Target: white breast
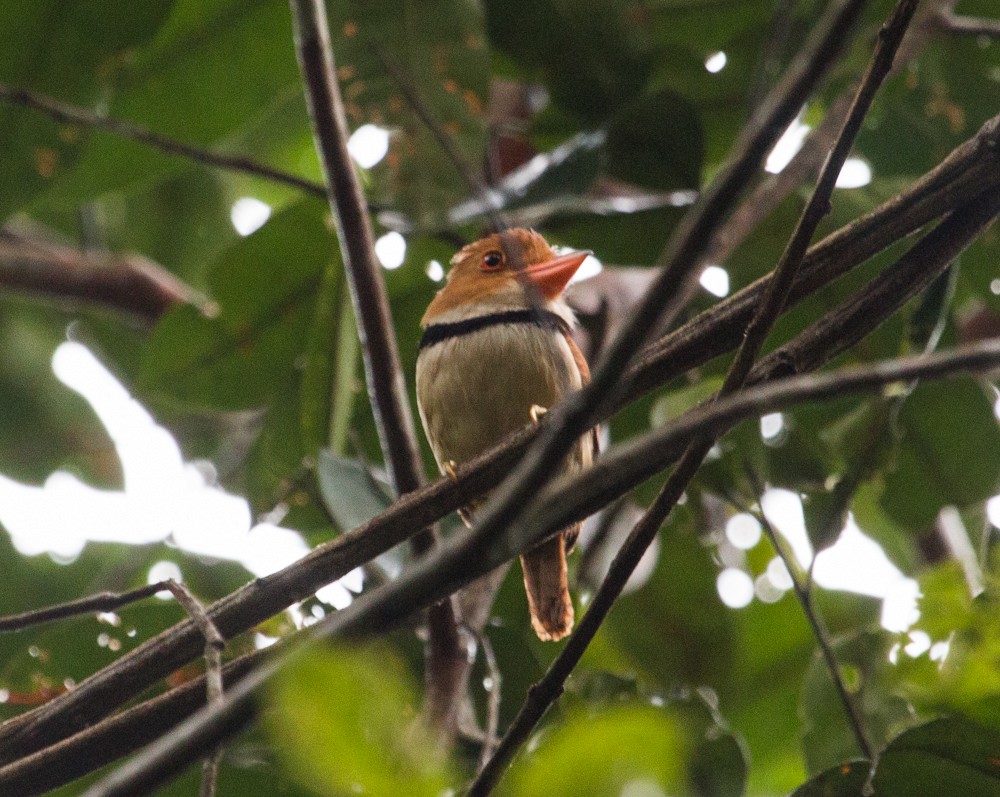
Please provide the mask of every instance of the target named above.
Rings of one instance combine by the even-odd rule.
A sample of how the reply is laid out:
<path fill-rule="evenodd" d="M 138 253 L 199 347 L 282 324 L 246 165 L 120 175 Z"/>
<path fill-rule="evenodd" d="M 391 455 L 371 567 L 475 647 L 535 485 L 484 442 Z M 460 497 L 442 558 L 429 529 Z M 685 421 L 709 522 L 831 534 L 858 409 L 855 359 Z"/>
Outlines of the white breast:
<path fill-rule="evenodd" d="M 581 375 L 562 332 L 527 324 L 503 324 L 488 327 L 440 342 L 422 350 L 417 360 L 416 377 L 418 405 L 422 421 L 439 466 L 449 461 L 463 463 L 530 422 L 531 405 L 551 407 L 562 395 L 581 386 Z"/>

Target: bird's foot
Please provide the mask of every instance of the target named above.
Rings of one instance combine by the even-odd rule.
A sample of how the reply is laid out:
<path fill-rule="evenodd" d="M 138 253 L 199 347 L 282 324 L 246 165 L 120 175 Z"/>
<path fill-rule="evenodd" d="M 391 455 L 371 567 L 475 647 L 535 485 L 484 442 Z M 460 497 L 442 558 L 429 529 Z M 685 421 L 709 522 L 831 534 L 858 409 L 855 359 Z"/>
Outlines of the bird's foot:
<path fill-rule="evenodd" d="M 529 411 L 529 414 L 534 425 L 539 425 L 541 416 L 547 413 L 548 409 L 537 404 L 532 404 Z"/>
<path fill-rule="evenodd" d="M 447 476 L 456 482 L 458 481 L 457 468 L 457 463 L 453 460 L 449 460 L 442 464 L 442 469 Z M 468 528 L 472 528 L 472 519 L 470 509 L 462 507 L 456 511 L 464 525 Z"/>

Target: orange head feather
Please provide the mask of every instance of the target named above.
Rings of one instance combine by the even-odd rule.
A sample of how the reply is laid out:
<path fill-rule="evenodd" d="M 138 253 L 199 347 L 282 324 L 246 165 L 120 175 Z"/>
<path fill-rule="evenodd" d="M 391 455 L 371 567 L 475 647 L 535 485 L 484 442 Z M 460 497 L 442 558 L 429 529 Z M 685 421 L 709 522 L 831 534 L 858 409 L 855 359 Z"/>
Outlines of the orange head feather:
<path fill-rule="evenodd" d="M 589 253 L 578 252 L 558 257 L 540 234 L 532 230 L 516 228 L 483 238 L 462 248 L 451 260 L 452 267 L 445 286 L 432 301 L 421 322 L 425 325 L 444 312 L 466 305 L 480 303 L 488 306 L 507 307 L 531 306 L 532 299 L 528 294 L 530 287 L 522 285 L 523 280 L 529 282 L 542 300 L 554 300 L 560 296 L 569 280 Z"/>

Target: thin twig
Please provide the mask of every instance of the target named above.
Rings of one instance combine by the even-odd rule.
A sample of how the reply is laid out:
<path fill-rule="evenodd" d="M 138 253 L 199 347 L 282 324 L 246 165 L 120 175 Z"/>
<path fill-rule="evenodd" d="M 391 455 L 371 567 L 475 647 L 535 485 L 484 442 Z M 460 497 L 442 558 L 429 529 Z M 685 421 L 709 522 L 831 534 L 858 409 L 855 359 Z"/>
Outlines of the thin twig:
<path fill-rule="evenodd" d="M 985 227 L 1000 208 L 997 164 L 1000 153 L 1000 120 L 997 116 L 904 194 L 816 245 L 791 301 L 803 298 L 886 245 L 950 209 L 951 214 L 876 281 L 763 362 L 749 380 L 755 383 L 781 374 L 809 372 L 864 336 L 933 279 Z M 404 540 L 416 529 L 431 523 L 487 491 L 502 478 L 537 433 L 528 427 L 458 470 L 458 479 L 442 478 L 413 494 L 404 496 L 376 518 L 318 548 L 302 560 L 269 577 L 255 581 L 218 602 L 209 611 L 219 627 L 230 637 L 246 630 Z M 45 747 L 93 722 L 200 653 L 202 637 L 190 623 L 182 623 L 125 655 L 72 690 L 0 726 L 0 762 L 11 761 Z M 736 346 L 769 278 L 764 278 L 705 312 L 649 349 L 629 374 L 630 388 L 621 405 Z M 637 440 L 634 458 L 607 454 L 589 471 L 581 473 L 573 487 L 549 491 L 548 514 L 537 515 L 537 522 L 557 530 L 599 508 L 669 465 L 680 451 L 653 437 L 644 451 Z"/>
<path fill-rule="evenodd" d="M 791 578 L 793 589 L 816 639 L 857 742 L 858 746 L 864 757 L 870 761 L 874 760 L 874 748 L 861 710 L 845 685 L 827 630 L 820 614 L 813 602 L 811 583 L 812 561 L 809 570 L 809 580 L 805 583 L 801 580 L 797 567 L 780 541 L 770 521 L 764 512 L 761 501 L 763 490 L 755 473 L 748 468 L 748 475 L 761 509 L 756 514 L 775 551 L 780 558 Z"/>
<path fill-rule="evenodd" d="M 258 177 L 295 188 L 313 196 L 324 197 L 326 193 L 324 186 L 314 182 L 259 163 L 247 157 L 227 155 L 210 151 L 181 142 L 137 124 L 103 116 L 86 109 L 71 105 L 28 89 L 13 87 L 0 83 L 0 101 L 39 111 L 58 122 L 78 125 L 111 133 L 117 136 L 145 144 L 168 154 L 183 157 L 209 167 L 233 171 Z"/>
<path fill-rule="evenodd" d="M 419 489 L 423 482 L 423 468 L 382 272 L 374 248 L 374 236 L 365 198 L 347 147 L 348 131 L 344 107 L 335 73 L 326 12 L 322 0 L 290 0 L 296 48 L 317 149 L 326 179 L 328 200 L 335 218 L 341 250 L 361 340 L 367 385 L 385 461 L 397 496 Z M 464 657 L 452 602 L 448 598 L 428 611 L 427 681 L 429 698 L 438 697 L 430 712 L 450 733 L 455 713 L 452 700 L 454 675 Z M 425 554 L 434 544 L 434 531 L 425 527 L 410 538 L 411 546 L 417 554 Z"/>
<path fill-rule="evenodd" d="M 490 794 L 516 753 L 552 703 L 562 694 L 565 681 L 578 663 L 663 523 L 682 495 L 715 442 L 714 434 L 691 442 L 660 492 L 628 536 L 611 564 L 607 575 L 595 594 L 582 620 L 542 679 L 530 690 L 528 698 L 507 732 L 496 754 L 481 771 L 469 789 L 469 797 L 485 797 Z M 812 236 L 829 209 L 830 198 L 837 178 L 878 88 L 891 67 L 895 53 L 915 10 L 917 0 L 900 0 L 882 31 L 873 57 L 838 138 L 822 169 L 816 185 L 768 285 L 760 306 L 748 326 L 742 343 L 730 366 L 715 401 L 732 395 L 741 389 L 765 340 L 786 302 Z"/>
<path fill-rule="evenodd" d="M 487 712 L 483 744 L 480 754 L 480 768 L 493 755 L 498 741 L 498 735 L 501 689 L 501 674 L 492 645 L 485 633 L 481 631 L 478 635 L 479 644 L 483 654 L 486 671 L 490 684 L 487 690 Z"/>
<path fill-rule="evenodd" d="M 820 375 L 799 376 L 744 391 L 687 414 L 683 423 L 675 423 L 672 444 L 715 434 L 741 420 L 813 399 L 840 398 L 851 392 L 876 390 L 887 384 L 921 378 L 935 378 L 962 371 L 996 371 L 1000 366 L 1000 341 L 992 340 L 944 353 L 897 359 Z M 543 536 L 538 528 L 511 534 L 514 539 L 478 540 L 468 532 L 422 559 L 397 580 L 376 591 L 362 595 L 353 604 L 299 633 L 299 643 L 333 637 L 353 639 L 382 634 L 420 607 L 430 605 L 493 568 L 499 559 L 504 560 L 536 545 Z M 300 646 L 290 645 L 288 654 L 266 662 L 229 689 L 221 706 L 207 706 L 85 793 L 84 797 L 139 797 L 180 772 L 185 765 L 201 756 L 207 746 L 216 744 L 243 729 L 256 715 L 258 694 Z"/>
<path fill-rule="evenodd" d="M 203 605 L 185 585 L 172 579 L 167 579 L 164 584 L 178 602 L 183 607 L 204 636 L 205 644 L 206 675 L 205 680 L 207 702 L 211 705 L 221 705 L 224 695 L 222 661 L 222 652 L 225 646 L 225 641 L 218 629 L 207 614 Z M 199 797 L 214 797 L 216 789 L 218 773 L 223 748 L 220 743 L 204 758 Z"/>
<path fill-rule="evenodd" d="M 150 584 L 127 592 L 113 592 L 107 591 L 64 603 L 0 618 L 0 632 L 19 631 L 29 627 L 56 620 L 97 612 L 109 612 L 169 589 L 167 581 Z"/>
<path fill-rule="evenodd" d="M 951 9 L 945 9 L 939 17 L 943 29 L 950 33 L 966 35 L 993 37 L 1000 37 L 1000 19 L 959 15 Z"/>
<path fill-rule="evenodd" d="M 401 65 L 381 43 L 373 42 L 372 46 L 375 54 L 395 83 L 411 108 L 432 135 L 472 195 L 478 197 L 484 206 L 494 232 L 504 231 L 509 226 L 501 215 L 496 196 L 472 168 L 451 137 L 436 118 Z"/>

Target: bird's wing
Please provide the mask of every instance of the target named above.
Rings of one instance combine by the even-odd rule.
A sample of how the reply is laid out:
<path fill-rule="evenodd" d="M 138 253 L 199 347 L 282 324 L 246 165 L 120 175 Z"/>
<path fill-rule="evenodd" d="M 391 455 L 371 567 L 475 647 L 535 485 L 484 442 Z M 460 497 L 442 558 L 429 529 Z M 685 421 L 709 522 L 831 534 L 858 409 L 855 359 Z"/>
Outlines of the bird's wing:
<path fill-rule="evenodd" d="M 576 343 L 571 334 L 565 331 L 563 333 L 578 369 L 581 377 L 582 384 L 585 385 L 590 382 L 590 371 L 588 363 L 584 355 Z M 591 430 L 592 457 L 596 457 L 599 452 L 599 426 L 595 426 Z"/>

